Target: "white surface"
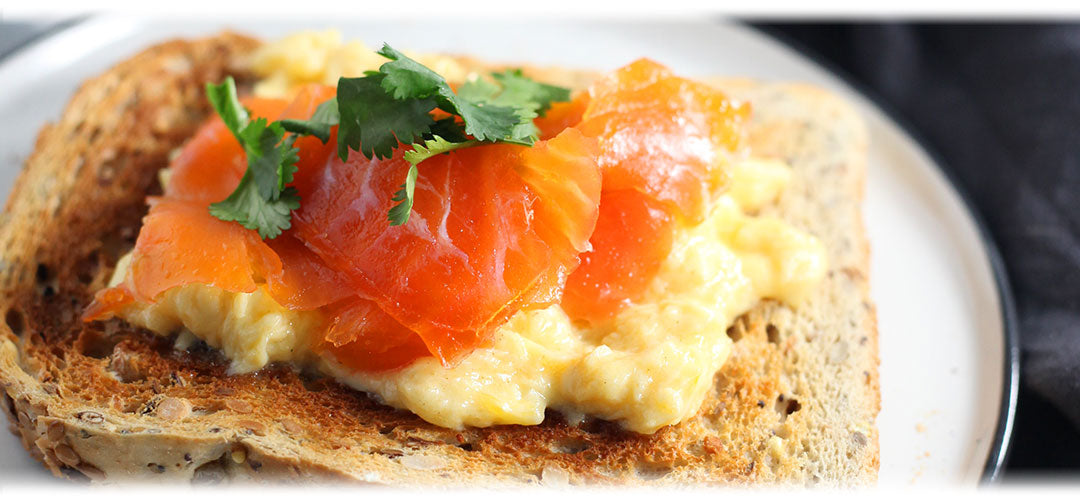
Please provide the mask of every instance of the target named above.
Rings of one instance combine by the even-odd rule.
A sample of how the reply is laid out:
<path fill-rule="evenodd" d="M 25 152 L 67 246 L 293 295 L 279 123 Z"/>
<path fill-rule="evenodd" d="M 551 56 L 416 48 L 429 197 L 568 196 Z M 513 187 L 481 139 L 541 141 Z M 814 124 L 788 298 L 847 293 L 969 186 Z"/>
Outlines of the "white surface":
<path fill-rule="evenodd" d="M 872 294 L 878 306 L 881 354 L 882 410 L 878 422 L 881 432 L 881 484 L 886 485 L 976 483 L 982 471 L 996 427 L 1002 388 L 1004 347 L 1000 308 L 991 269 L 973 221 L 939 170 L 917 144 L 871 104 L 834 77 L 786 47 L 744 27 L 700 21 L 618 24 L 533 22 L 524 24 L 462 22 L 447 30 L 447 23 L 346 21 L 330 19 L 295 22 L 223 23 L 171 22 L 112 18 L 89 20 L 13 56 L 0 69 L 0 190 L 5 197 L 41 123 L 56 117 L 79 82 L 155 41 L 174 36 L 212 33 L 228 26 L 271 38 L 301 28 L 339 27 L 348 38 L 359 38 L 374 46 L 383 41 L 420 51 L 450 51 L 510 62 L 521 61 L 610 69 L 645 55 L 688 75 L 725 74 L 811 82 L 839 92 L 857 105 L 870 127 L 871 151 L 865 216 L 872 246 Z M 12 436 L 0 432 L 0 477 L 44 477 L 39 465 L 33 463 Z"/>

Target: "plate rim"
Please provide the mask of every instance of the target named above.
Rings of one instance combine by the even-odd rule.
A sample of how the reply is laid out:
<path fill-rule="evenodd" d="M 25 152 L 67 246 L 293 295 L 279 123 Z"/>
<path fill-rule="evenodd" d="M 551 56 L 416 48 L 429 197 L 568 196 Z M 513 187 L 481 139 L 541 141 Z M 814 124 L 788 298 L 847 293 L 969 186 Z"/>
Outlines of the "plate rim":
<path fill-rule="evenodd" d="M 4 64 L 11 58 L 24 51 L 29 50 L 40 43 L 45 41 L 58 33 L 82 24 L 87 20 L 91 19 L 91 15 L 79 15 L 43 23 L 41 29 L 36 33 L 14 45 L 4 53 L 0 54 L 0 65 Z"/>
<path fill-rule="evenodd" d="M 835 77 L 852 91 L 864 97 L 903 133 L 909 137 L 926 155 L 945 179 L 972 220 L 991 268 L 1000 307 L 1004 340 L 1002 393 L 994 437 L 980 480 L 983 485 L 999 482 L 1004 468 L 1008 461 L 1017 405 L 1020 371 L 1020 353 L 1018 321 L 1014 297 L 1007 273 L 1007 267 L 992 233 L 965 187 L 959 183 L 956 174 L 913 124 L 878 93 L 857 80 L 849 73 L 810 48 L 774 27 L 757 25 L 746 19 L 726 19 L 757 34 L 780 43 L 823 71 Z M 0 64 L 6 63 L 8 59 L 61 33 L 100 16 L 80 15 L 67 18 L 48 24 L 39 32 L 18 44 L 0 56 Z M 725 19 L 716 19 L 721 24 Z"/>
<path fill-rule="evenodd" d="M 992 232 L 965 186 L 961 184 L 955 171 L 948 167 L 942 156 L 926 139 L 918 128 L 878 93 L 853 77 L 850 73 L 801 42 L 773 27 L 757 25 L 747 21 L 738 21 L 741 25 L 765 37 L 775 40 L 835 77 L 854 91 L 864 97 L 921 149 L 947 181 L 972 219 L 990 265 L 1000 305 L 1004 339 L 1002 396 L 999 405 L 998 420 L 993 440 L 981 477 L 981 483 L 987 485 L 999 482 L 1010 453 L 1017 405 L 1021 364 L 1018 321 L 1014 297 L 1007 273 L 1007 267 Z"/>

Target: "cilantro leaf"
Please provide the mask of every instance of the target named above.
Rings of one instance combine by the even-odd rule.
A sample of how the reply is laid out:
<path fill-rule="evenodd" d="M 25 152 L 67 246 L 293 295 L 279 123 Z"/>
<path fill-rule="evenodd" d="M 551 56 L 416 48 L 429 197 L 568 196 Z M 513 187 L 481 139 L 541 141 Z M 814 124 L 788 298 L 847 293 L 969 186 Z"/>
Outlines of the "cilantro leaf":
<path fill-rule="evenodd" d="M 453 94 L 445 79 L 430 69 L 386 44 L 377 53 L 391 60 L 380 67 L 379 72 L 385 75 L 380 85 L 397 100 L 410 99 L 421 99 L 439 95 Z"/>
<path fill-rule="evenodd" d="M 286 131 L 301 135 L 311 135 L 317 137 L 324 143 L 328 142 L 332 126 L 338 125 L 340 120 L 338 108 L 338 102 L 336 98 L 327 100 L 318 106 L 312 116 L 309 120 L 302 120 L 288 119 L 279 121 Z"/>
<path fill-rule="evenodd" d="M 515 124 L 511 132 L 511 136 L 503 141 L 504 142 L 527 146 L 531 146 L 538 140 L 539 130 L 535 125 L 533 121 L 537 116 L 535 113 L 522 111 L 518 113 L 519 122 Z"/>
<path fill-rule="evenodd" d="M 570 97 L 570 90 L 566 88 L 539 82 L 524 76 L 520 69 L 513 69 L 491 75 L 498 84 L 502 87 L 502 91 L 494 102 L 495 104 L 529 108 L 541 117 L 550 107 L 553 102 L 569 101 Z"/>
<path fill-rule="evenodd" d="M 249 122 L 249 113 L 238 100 L 234 79 L 229 75 L 223 83 L 216 85 L 207 83 L 206 88 L 207 98 L 217 113 L 222 119 L 227 127 L 240 143 L 244 145 L 244 139 L 239 135 L 241 130 Z"/>
<path fill-rule="evenodd" d="M 570 97 L 569 89 L 552 85 L 541 83 L 524 76 L 520 69 L 515 69 L 491 74 L 492 78 L 502 87 L 502 92 L 492 101 L 497 104 L 515 107 L 518 111 L 519 122 L 515 126 L 511 134 L 514 140 L 529 144 L 536 142 L 539 131 L 532 121 L 549 110 L 553 102 L 568 101 Z"/>
<path fill-rule="evenodd" d="M 252 174 L 253 180 L 261 197 L 268 200 L 275 200 L 286 183 L 285 177 L 291 178 L 296 169 L 295 164 L 298 159 L 296 149 L 292 147 L 292 141 L 281 142 L 285 131 L 279 122 L 270 123 L 264 118 L 258 118 L 247 125 L 240 133 L 243 138 L 243 144 L 247 158 L 248 166 L 247 172 Z M 284 166 L 288 162 L 289 167 Z"/>
<path fill-rule="evenodd" d="M 380 67 L 379 74 L 384 75 L 380 83 L 381 87 L 399 101 L 409 102 L 409 100 L 435 98 L 438 108 L 448 113 L 458 115 L 463 118 L 466 133 L 481 141 L 496 141 L 512 136 L 513 128 L 519 121 L 514 109 L 510 107 L 495 105 L 484 99 L 476 99 L 456 94 L 443 77 L 385 43 L 378 53 L 391 60 Z M 403 143 L 414 142 L 402 140 Z"/>
<path fill-rule="evenodd" d="M 413 149 L 404 153 L 403 158 L 411 164 L 416 165 L 423 161 L 439 154 L 447 153 L 454 150 L 476 145 L 479 143 L 475 140 L 468 140 L 460 142 L 455 142 L 449 141 L 436 135 L 433 139 L 418 143 L 412 144 Z"/>
<path fill-rule="evenodd" d="M 498 140 L 529 146 L 535 142 L 539 132 L 532 121 L 550 108 L 552 102 L 569 100 L 570 89 L 541 83 L 524 76 L 521 70 L 507 70 L 503 72 L 491 74 L 492 80 L 481 78 L 472 79 L 460 87 L 458 95 L 466 100 L 514 110 L 515 120 L 508 133 Z"/>
<path fill-rule="evenodd" d="M 424 135 L 424 140 L 431 140 L 438 136 L 450 142 L 463 142 L 469 139 L 464 130 L 464 126 L 453 117 L 440 119 L 435 121 L 428 133 Z"/>
<path fill-rule="evenodd" d="M 284 189 L 274 200 L 266 200 L 261 195 L 250 169 L 242 178 L 240 183 L 234 192 L 223 201 L 211 204 L 209 210 L 212 215 L 224 221 L 235 221 L 247 228 L 256 230 L 263 239 L 273 239 L 280 235 L 282 231 L 291 227 L 290 212 L 300 207 L 300 199 L 294 187 Z"/>
<path fill-rule="evenodd" d="M 392 201 L 398 202 L 388 211 L 388 218 L 391 226 L 397 226 L 405 224 L 409 218 L 413 204 L 416 179 L 418 174 L 418 170 L 416 164 L 411 164 L 406 177 L 406 181 L 401 185 L 399 190 L 392 196 Z"/>
<path fill-rule="evenodd" d="M 292 182 L 295 174 L 298 170 L 297 162 L 299 161 L 299 149 L 294 146 L 296 136 L 291 136 L 284 141 L 281 147 L 281 160 L 278 164 L 277 170 L 278 184 L 278 193 L 270 199 L 276 199 L 287 189 L 286 185 Z"/>
<path fill-rule="evenodd" d="M 348 158 L 348 149 L 359 151 L 367 157 L 389 158 L 400 143 L 411 143 L 421 138 L 435 122 L 430 113 L 435 107 L 435 100 L 431 98 L 398 100 L 384 90 L 381 83 L 387 75 L 380 73 L 370 73 L 364 77 L 339 79 L 337 99 L 340 122 L 338 134 L 338 154 L 343 161 Z"/>
<path fill-rule="evenodd" d="M 481 141 L 497 141 L 512 137 L 514 127 L 520 122 L 515 109 L 489 104 L 484 101 L 474 101 L 466 99 L 456 98 L 454 104 L 457 112 L 464 120 L 466 133 Z"/>
<path fill-rule="evenodd" d="M 207 93 L 209 100 L 230 131 L 243 147 L 247 162 L 247 168 L 237 188 L 224 200 L 210 205 L 209 210 L 213 216 L 226 221 L 235 221 L 247 228 L 256 230 L 262 238 L 273 239 L 291 226 L 291 210 L 298 208 L 300 199 L 295 189 L 287 186 L 297 170 L 298 150 L 294 147 L 295 135 L 285 139 L 286 127 L 280 122 L 269 122 L 265 117 L 252 120 L 237 98 L 235 83 L 231 77 L 219 85 L 207 84 Z"/>
<path fill-rule="evenodd" d="M 500 87 L 494 81 L 487 79 L 478 77 L 469 79 L 460 86 L 457 93 L 463 98 L 472 101 L 482 101 L 489 102 L 493 101 L 500 92 Z"/>
<path fill-rule="evenodd" d="M 338 92 L 339 130 L 339 157 L 346 160 L 349 149 L 358 150 L 368 158 L 387 158 L 399 145 L 412 143 L 413 149 L 403 155 L 410 165 L 405 182 L 392 198 L 396 203 L 387 216 L 393 226 L 407 223 L 412 206 L 418 164 L 435 155 L 485 142 L 503 142 L 532 146 L 540 133 L 532 121 L 549 108 L 553 101 L 569 99 L 569 89 L 536 82 L 524 76 L 520 70 L 509 70 L 491 75 L 491 79 L 475 79 L 465 82 L 456 93 L 442 76 L 385 43 L 378 53 L 388 59 L 376 72 L 367 72 L 364 77 L 339 80 Z M 435 107 L 453 116 L 435 121 L 429 117 Z M 322 131 L 308 126 L 305 130 Z"/>
<path fill-rule="evenodd" d="M 406 143 L 413 147 L 403 155 L 410 165 L 405 181 L 391 199 L 396 202 L 387 215 L 390 223 L 398 226 L 407 222 L 413 205 L 419 164 L 436 155 L 484 143 L 508 143 L 530 146 L 537 140 L 538 130 L 532 121 L 548 110 L 554 101 L 569 100 L 569 89 L 533 81 L 518 70 L 508 70 L 463 83 L 457 92 L 437 73 L 386 44 L 377 52 L 389 60 L 376 71 L 370 71 L 358 78 L 339 78 L 336 98 L 321 103 L 308 120 L 291 119 L 269 122 L 264 118 L 253 119 L 238 100 L 234 80 L 229 78 L 219 85 L 207 85 L 207 96 L 214 108 L 245 151 L 248 167 L 237 189 L 226 199 L 210 206 L 211 213 L 222 220 L 235 221 L 258 232 L 264 238 L 274 238 L 291 225 L 291 210 L 299 207 L 300 199 L 295 189 L 288 186 L 297 170 L 298 151 L 294 144 L 297 137 L 310 134 L 327 143 L 333 126 L 338 126 L 338 155 L 344 162 L 352 149 L 369 158 L 390 158 L 395 149 Z M 436 108 L 450 115 L 436 120 L 431 115 Z"/>

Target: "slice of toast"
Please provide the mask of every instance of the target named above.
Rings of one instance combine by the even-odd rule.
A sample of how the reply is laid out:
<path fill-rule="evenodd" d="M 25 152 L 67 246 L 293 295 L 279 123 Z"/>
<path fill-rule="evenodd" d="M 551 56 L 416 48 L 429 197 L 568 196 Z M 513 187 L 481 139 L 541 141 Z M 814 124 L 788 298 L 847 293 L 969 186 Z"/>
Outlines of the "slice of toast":
<path fill-rule="evenodd" d="M 234 74 L 243 89 L 253 82 L 243 63 L 259 41 L 227 33 L 206 39 L 168 42 L 151 48 L 83 84 L 57 123 L 44 127 L 8 201 L 0 228 L 0 375 L 2 407 L 25 447 L 57 475 L 86 476 L 102 482 L 132 479 L 219 480 L 236 478 L 313 480 L 327 478 L 394 483 L 814 483 L 862 484 L 876 480 L 879 458 L 876 418 L 880 405 L 875 310 L 868 297 L 868 249 L 861 218 L 867 138 L 858 114 L 835 96 L 810 86 L 723 79 L 709 81 L 753 105 L 750 139 L 755 155 L 784 158 L 794 169 L 793 181 L 777 205 L 764 209 L 819 237 L 827 247 L 830 269 L 818 293 L 797 310 L 767 300 L 737 320 L 727 333 L 735 340 L 733 351 L 697 416 L 651 435 L 630 434 L 611 423 L 592 419 L 572 427 L 555 411 L 541 425 L 449 430 L 426 423 L 409 412 L 388 408 L 333 381 L 278 365 L 247 375 L 228 376 L 226 361 L 202 343 L 180 352 L 171 341 L 117 321 L 83 324 L 78 317 L 94 292 L 104 286 L 118 257 L 133 246 L 147 195 L 157 191 L 156 173 L 209 112 L 202 85 Z M 593 74 L 559 69 L 533 69 L 540 79 L 582 86 Z M 461 58 L 475 68 L 484 63 Z"/>

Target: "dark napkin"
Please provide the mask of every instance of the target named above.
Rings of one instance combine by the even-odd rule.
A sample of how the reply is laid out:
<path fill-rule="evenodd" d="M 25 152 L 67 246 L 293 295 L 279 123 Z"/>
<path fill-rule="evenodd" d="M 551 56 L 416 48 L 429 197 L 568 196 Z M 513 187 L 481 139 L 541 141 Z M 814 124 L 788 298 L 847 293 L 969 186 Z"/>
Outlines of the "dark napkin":
<path fill-rule="evenodd" d="M 764 30 L 790 39 L 830 61 L 887 102 L 927 140 L 972 198 L 1003 254 L 1018 307 L 1022 353 L 1022 386 L 1014 451 L 1036 441 L 1052 443 L 1038 452 L 1069 455 L 1053 465 L 1080 466 L 1075 447 L 1069 452 L 1062 443 L 1078 444 L 1077 431 L 1080 427 L 1080 25 L 888 25 L 763 25 Z M 1041 396 L 1068 418 L 1072 426 L 1058 424 L 1055 432 L 1063 434 L 1057 441 L 1039 436 L 1039 427 L 1056 417 L 1052 409 L 1036 399 Z"/>

